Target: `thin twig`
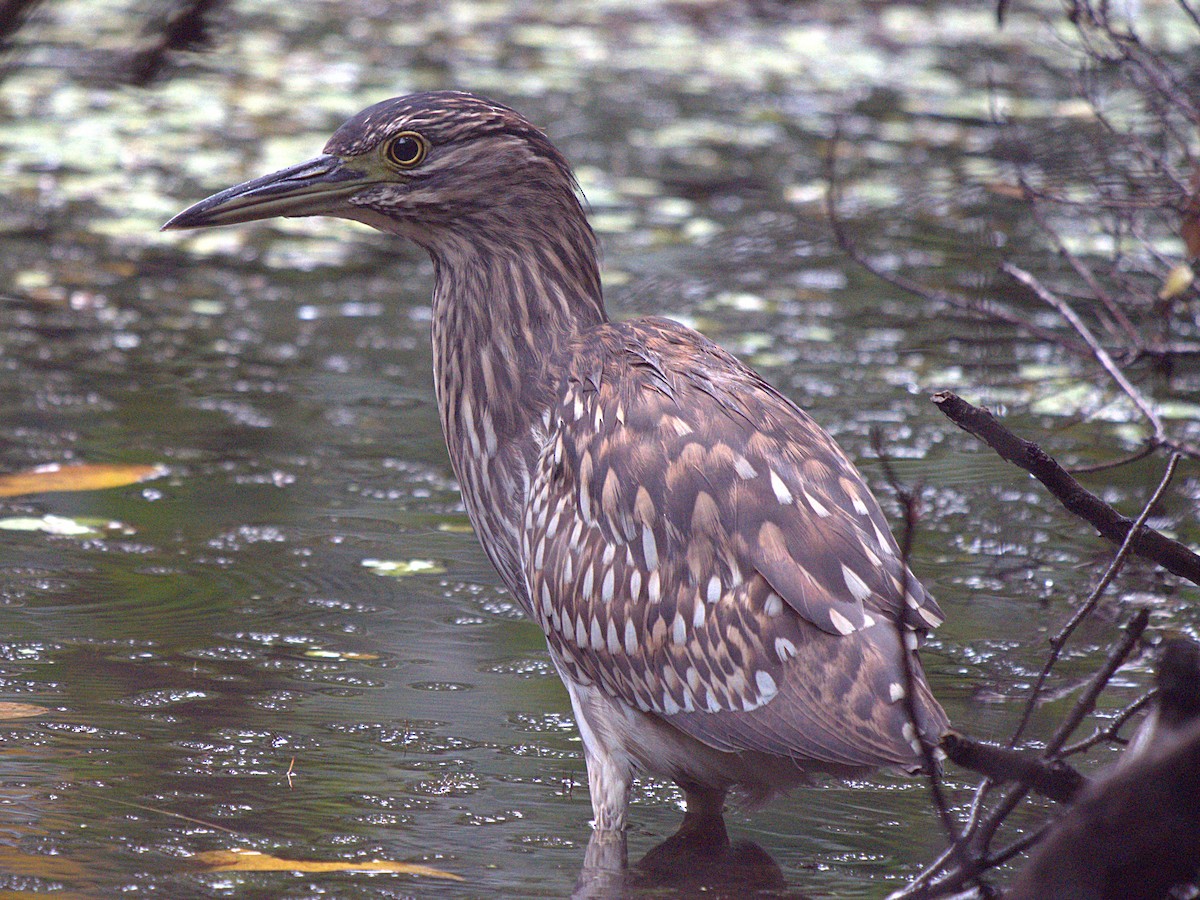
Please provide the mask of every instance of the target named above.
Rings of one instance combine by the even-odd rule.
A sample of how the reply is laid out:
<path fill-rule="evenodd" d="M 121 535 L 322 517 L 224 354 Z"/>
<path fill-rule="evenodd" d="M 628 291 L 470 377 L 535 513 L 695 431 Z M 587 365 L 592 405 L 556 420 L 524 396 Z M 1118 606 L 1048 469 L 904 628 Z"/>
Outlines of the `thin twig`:
<path fill-rule="evenodd" d="M 940 879 L 925 882 L 925 890 L 960 888 L 976 881 L 979 872 L 987 868 L 987 850 L 1002 824 L 1029 792 L 1029 784 L 1019 783 L 1006 790 L 997 804 L 980 822 L 978 829 L 969 829 L 970 849 L 960 848 L 954 852 L 959 865 Z M 1053 762 L 1059 759 L 1062 746 L 1079 725 L 1094 709 L 1097 698 L 1140 639 L 1149 619 L 1149 611 L 1141 608 L 1126 626 L 1123 637 L 1113 648 L 1082 694 L 1042 751 L 1043 761 Z M 1052 652 L 1031 694 L 1021 721 L 1011 743 L 1015 745 L 1028 721 L 1038 693 L 1056 662 L 1066 641 L 1082 619 L 1096 604 L 1132 551 L 1133 544 L 1147 517 L 1172 479 L 1179 455 L 1173 454 L 1161 481 L 1134 524 L 1110 565 L 1088 599 L 1051 641 Z M 965 857 L 971 861 L 965 867 L 960 860 Z M 944 865 L 951 858 L 947 856 L 938 865 Z M 915 893 L 895 896 L 919 896 Z M 1028 845 L 1018 842 L 1021 849 Z"/>
<path fill-rule="evenodd" d="M 96 803 L 111 803 L 165 816 L 174 818 L 207 828 L 217 830 L 235 836 L 242 836 L 239 832 L 221 825 L 167 810 L 136 803 L 116 799 L 106 796 L 96 796 Z"/>
<path fill-rule="evenodd" d="M 1149 442 L 1140 449 L 1126 456 L 1116 460 L 1084 466 L 1072 466 L 1068 471 L 1073 475 L 1092 474 L 1122 467 L 1145 458 L 1153 454 L 1157 448 L 1152 442 Z"/>
<path fill-rule="evenodd" d="M 1200 28 L 1200 15 L 1195 8 L 1192 7 L 1188 0 L 1177 0 L 1178 5 L 1182 8 L 1199 30 Z"/>
<path fill-rule="evenodd" d="M 912 628 L 920 626 L 910 620 L 909 605 L 901 600 L 899 614 L 894 623 L 899 643 L 904 692 L 902 698 L 904 711 L 919 745 L 924 769 L 929 779 L 930 791 L 939 819 L 951 843 L 952 854 L 960 869 L 966 872 L 972 864 L 965 847 L 962 836 L 951 812 L 942 787 L 938 762 L 935 754 L 936 746 L 928 740 L 922 730 L 917 707 L 917 678 L 914 668 L 914 655 L 908 651 L 908 640 Z M 882 466 L 886 478 L 902 507 L 904 516 L 901 537 L 901 568 L 903 573 L 900 589 L 901 598 L 908 597 L 912 575 L 909 568 L 913 539 L 919 514 L 917 492 L 908 490 L 901 484 L 884 445 L 879 429 L 873 429 L 871 436 L 873 448 Z"/>
<path fill-rule="evenodd" d="M 1121 639 L 1113 646 L 1100 669 L 1093 677 L 1087 689 L 1068 716 L 1071 732 L 1094 707 L 1095 700 L 1141 638 L 1149 619 L 1149 611 L 1144 608 L 1137 611 L 1125 628 Z M 980 861 L 976 863 L 976 871 L 997 864 L 991 861 L 1007 859 L 1008 849 L 991 856 L 987 853 L 990 843 L 1005 820 L 1027 795 L 1028 787 L 1017 784 L 1006 791 L 997 804 L 983 819 L 971 842 L 971 855 Z M 977 874 L 951 870 L 930 882 L 927 891 L 936 891 L 940 894 L 946 894 L 966 886 Z M 1062 745 L 1057 733 L 1042 755 L 1049 760 Z M 1022 839 L 1012 853 L 1025 849 L 1034 842 Z M 1051 748 L 1057 740 L 1058 746 Z"/>
<path fill-rule="evenodd" d="M 1158 415 L 1151 405 L 1141 393 L 1126 377 L 1123 372 L 1068 303 L 1047 288 L 1030 273 L 1011 263 L 1006 262 L 1001 265 L 1002 270 L 1056 310 L 1074 329 L 1090 348 L 1094 357 L 1139 410 L 1152 427 L 1154 440 L 1160 443 L 1164 438 L 1164 428 Z"/>
<path fill-rule="evenodd" d="M 1088 737 L 1064 748 L 1059 756 L 1064 757 L 1084 752 L 1103 742 L 1110 742 L 1124 744 L 1129 742 L 1125 739 L 1120 737 L 1119 733 L 1122 727 L 1139 712 L 1155 700 L 1158 695 L 1158 690 L 1151 690 L 1128 706 L 1115 717 L 1107 722 L 1104 727 L 1098 728 Z"/>
<path fill-rule="evenodd" d="M 1042 823 L 1030 832 L 988 857 L 985 863 L 988 868 L 1002 865 L 1014 857 L 1041 841 L 1052 826 L 1054 821 L 1047 821 Z"/>
<path fill-rule="evenodd" d="M 1069 263 L 1076 273 L 1083 281 L 1096 299 L 1100 301 L 1135 350 L 1140 350 L 1142 342 L 1141 337 L 1115 300 L 1106 290 L 1095 275 L 1079 256 L 1069 250 L 1057 232 L 1049 224 L 1037 203 L 1031 202 L 1028 206 L 1029 211 L 1043 233 L 1051 242 L 1057 253 Z M 1019 180 L 1023 189 L 1026 187 L 1025 179 L 1022 175 Z"/>
<path fill-rule="evenodd" d="M 1084 693 L 1047 743 L 1043 753 L 1048 758 L 1056 755 L 1084 718 L 1094 710 L 1097 698 L 1117 669 L 1121 666 L 1137 644 L 1149 621 L 1149 609 L 1143 608 L 1138 610 L 1125 628 L 1124 636 L 1107 658 L 1104 665 L 1096 674 Z"/>
<path fill-rule="evenodd" d="M 985 409 L 976 407 L 949 391 L 940 391 L 930 398 L 941 411 L 957 425 L 986 443 L 1001 457 L 1033 475 L 1071 512 L 1089 522 L 1103 537 L 1116 544 L 1124 543 L 1134 523 L 1078 483 L 1063 467 L 1036 444 L 1018 437 L 1002 425 Z M 1173 540 L 1151 528 L 1144 527 L 1137 533 L 1132 552 L 1156 563 L 1172 573 L 1200 585 L 1200 557 L 1184 544 Z"/>
<path fill-rule="evenodd" d="M 935 877 L 946 871 L 946 866 L 955 855 L 955 849 L 953 845 L 945 849 L 919 873 L 911 879 L 906 886 L 888 895 L 888 900 L 906 900 L 910 898 L 927 896 L 926 890 L 939 882 Z M 985 806 L 985 802 L 995 784 L 986 777 L 977 787 L 970 806 L 963 834 L 964 840 L 969 840 L 979 824 Z"/>
<path fill-rule="evenodd" d="M 836 241 L 840 247 L 854 263 L 886 283 L 935 305 L 957 309 L 990 321 L 1003 322 L 1036 338 L 1059 346 L 1076 355 L 1090 356 L 1090 350 L 1084 345 L 1073 341 L 1031 322 L 1028 316 L 1009 309 L 992 300 L 977 299 L 953 292 L 931 288 L 918 281 L 880 267 L 865 253 L 861 250 L 849 233 L 839 213 L 841 201 L 841 183 L 837 175 L 835 158 L 840 139 L 840 131 L 836 125 L 825 158 L 827 186 L 826 201 L 827 218 Z"/>
<path fill-rule="evenodd" d="M 1106 590 L 1124 565 L 1146 520 L 1172 479 L 1179 459 L 1178 454 L 1173 454 L 1168 461 L 1164 476 L 1128 532 L 1117 553 L 1089 596 L 1076 610 L 1060 630 L 1049 640 L 1051 652 L 1030 693 L 1022 719 L 1012 738 L 1011 745 L 1015 745 L 1029 721 L 1047 676 L 1056 664 L 1060 655 L 1071 635 L 1082 621 L 1095 609 Z M 1056 734 L 1056 739 L 1069 722 L 1069 716 Z M 1053 739 L 1047 746 L 1048 753 L 1056 749 Z M 1064 742 L 1069 735 L 1069 731 L 1060 738 Z M 1076 726 L 1086 712 L 1079 716 Z"/>

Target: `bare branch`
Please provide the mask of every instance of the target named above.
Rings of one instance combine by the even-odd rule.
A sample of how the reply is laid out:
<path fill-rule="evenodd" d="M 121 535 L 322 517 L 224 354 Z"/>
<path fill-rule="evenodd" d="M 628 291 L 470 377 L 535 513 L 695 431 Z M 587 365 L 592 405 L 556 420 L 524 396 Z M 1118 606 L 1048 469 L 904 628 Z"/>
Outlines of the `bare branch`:
<path fill-rule="evenodd" d="M 1200 807 L 1194 802 L 1200 787 L 1200 722 L 1194 721 L 1155 752 L 1109 769 L 1053 828 L 1051 833 L 1018 875 L 1006 895 L 1011 900 L 1047 900 L 1064 897 L 1119 897 L 1125 900 L 1157 900 L 1174 895 L 1170 889 L 1190 882 L 1197 873 L 1196 847 L 1200 841 Z"/>
<path fill-rule="evenodd" d="M 1142 342 L 1141 337 L 1113 297 L 1106 290 L 1091 269 L 1079 256 L 1068 249 L 1058 234 L 1050 225 L 1036 202 L 1030 202 L 1028 208 L 1041 230 L 1051 242 L 1057 253 L 1069 263 L 1076 273 L 1084 282 L 1094 297 L 1100 301 L 1120 330 L 1135 349 L 1141 349 Z M 1020 182 L 1028 193 L 1024 178 Z"/>
<path fill-rule="evenodd" d="M 1073 768 L 1059 760 L 1046 761 L 1037 751 L 1024 751 L 1001 747 L 975 740 L 951 731 L 944 738 L 941 745 L 950 760 L 961 766 L 998 781 L 1015 781 L 1050 799 L 1068 803 L 1087 785 L 1088 779 Z"/>
<path fill-rule="evenodd" d="M 1013 846 L 990 856 L 986 853 L 993 838 L 1008 816 L 1027 795 L 1029 788 L 1019 783 L 1006 791 L 997 804 L 981 820 L 978 828 L 972 836 L 970 855 L 979 862 L 974 863 L 971 872 L 952 869 L 938 878 L 927 880 L 921 891 L 894 894 L 893 897 L 944 896 L 959 890 L 977 878 L 977 872 L 1001 863 L 1032 844 L 1033 839 L 1023 839 Z M 1067 736 L 1094 707 L 1096 699 L 1139 641 L 1149 620 L 1149 611 L 1143 608 L 1137 611 L 1125 627 L 1123 636 L 1111 649 L 1100 669 L 1096 672 L 1084 693 L 1042 755 L 1045 760 L 1054 759 L 1062 743 L 1059 734 L 1065 731 Z"/>
<path fill-rule="evenodd" d="M 930 792 L 941 823 L 951 843 L 951 854 L 961 871 L 968 872 L 974 864 L 966 851 L 965 841 L 951 813 L 942 788 L 939 762 L 935 754 L 936 747 L 930 743 L 922 731 L 918 716 L 916 679 L 913 654 L 906 650 L 910 629 L 920 624 L 910 621 L 910 609 L 904 603 L 895 624 L 899 641 L 904 689 L 902 700 L 906 716 L 919 740 L 923 766 L 930 783 Z M 909 567 L 913 539 L 919 514 L 919 502 L 916 492 L 906 489 L 901 483 L 892 465 L 879 429 L 873 429 L 871 435 L 873 448 L 882 465 L 886 478 L 902 507 L 904 516 L 901 538 L 901 567 L 904 574 L 900 590 L 902 596 L 907 596 L 909 588 L 908 581 L 912 576 Z"/>
<path fill-rule="evenodd" d="M 1120 737 L 1119 733 L 1121 729 L 1127 722 L 1153 702 L 1159 694 L 1156 690 L 1152 690 L 1140 697 L 1102 727 L 1098 728 L 1088 737 L 1064 748 L 1061 755 L 1065 757 L 1083 752 L 1103 742 L 1128 743 L 1125 739 Z"/>
<path fill-rule="evenodd" d="M 835 157 L 841 133 L 836 130 L 830 142 L 825 161 L 827 182 L 826 203 L 827 218 L 838 246 L 858 265 L 886 283 L 935 305 L 957 309 L 986 320 L 1003 322 L 1039 339 L 1062 347 L 1075 355 L 1090 356 L 1089 348 L 1030 322 L 1029 318 L 992 300 L 969 297 L 955 292 L 935 289 L 909 278 L 878 266 L 859 246 L 851 236 L 839 214 L 841 183 L 836 172 Z"/>
<path fill-rule="evenodd" d="M 1084 693 L 1047 743 L 1043 752 L 1046 757 L 1051 757 L 1059 751 L 1084 718 L 1094 710 L 1096 700 L 1114 673 L 1125 661 L 1139 641 L 1149 621 L 1149 609 L 1142 608 L 1137 611 L 1124 629 L 1125 633 L 1122 639 L 1112 650 Z"/>
<path fill-rule="evenodd" d="M 949 391 L 933 394 L 932 400 L 945 415 L 961 428 L 982 440 L 1003 458 L 1033 475 L 1071 512 L 1092 524 L 1102 536 L 1114 543 L 1123 543 L 1130 532 L 1133 522 L 1079 484 L 1061 465 L 1035 444 L 1015 436 L 1003 426 L 985 409 L 976 407 Z M 1170 572 L 1200 585 L 1200 557 L 1187 547 L 1150 528 L 1143 527 L 1136 536 L 1131 552 L 1157 563 Z"/>
<path fill-rule="evenodd" d="M 1152 426 L 1154 442 L 1161 443 L 1164 439 L 1164 428 L 1155 410 L 1136 387 L 1126 377 L 1085 324 L 1066 301 L 1049 290 L 1030 273 L 1006 261 L 1001 267 L 1003 271 L 1028 288 L 1037 296 L 1057 311 L 1085 341 L 1096 359 Z"/>
<path fill-rule="evenodd" d="M 1172 478 L 1178 461 L 1178 455 L 1173 455 L 1170 459 L 1165 473 L 1157 488 L 1128 532 L 1118 552 L 1091 593 L 1058 632 L 1049 640 L 1051 651 L 1031 691 L 1020 723 L 1013 735 L 1010 746 L 1016 744 L 1028 723 L 1046 679 L 1056 664 L 1061 653 L 1071 635 L 1081 622 L 1094 610 L 1104 593 L 1124 564 L 1130 554 L 1134 538 L 1144 526 L 1146 520 Z M 1060 725 L 1060 731 L 1056 735 L 1063 743 L 1089 710 L 1081 714 L 1075 724 L 1063 735 L 1061 731 L 1068 724 L 1070 717 Z M 1047 746 L 1047 753 L 1057 749 L 1053 738 Z"/>

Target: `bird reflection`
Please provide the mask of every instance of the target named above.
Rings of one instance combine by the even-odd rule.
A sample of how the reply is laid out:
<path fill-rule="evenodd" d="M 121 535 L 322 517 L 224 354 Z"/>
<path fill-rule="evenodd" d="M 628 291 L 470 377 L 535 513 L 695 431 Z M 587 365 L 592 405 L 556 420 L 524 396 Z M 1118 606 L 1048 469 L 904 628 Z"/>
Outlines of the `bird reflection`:
<path fill-rule="evenodd" d="M 752 895 L 803 900 L 804 895 L 788 888 L 780 865 L 759 845 L 751 841 L 731 841 L 723 825 L 712 827 L 712 819 L 686 815 L 683 824 L 677 832 L 651 849 L 631 867 L 627 866 L 628 854 L 625 833 L 606 830 L 593 831 L 572 896 L 573 900 L 618 900 L 622 898 L 663 897 L 745 898 Z"/>

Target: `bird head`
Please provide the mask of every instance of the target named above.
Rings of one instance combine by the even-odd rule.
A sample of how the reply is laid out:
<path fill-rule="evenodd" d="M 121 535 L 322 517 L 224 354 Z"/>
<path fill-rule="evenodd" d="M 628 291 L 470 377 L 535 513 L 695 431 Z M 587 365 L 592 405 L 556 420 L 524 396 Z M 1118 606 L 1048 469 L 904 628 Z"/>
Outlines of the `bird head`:
<path fill-rule="evenodd" d="M 427 92 L 382 101 L 362 111 L 342 125 L 328 141 L 321 156 L 227 189 L 191 206 L 168 221 L 162 229 L 184 229 L 249 222 L 279 216 L 296 217 L 322 215 L 351 219 L 412 240 L 436 254 L 446 245 L 488 241 L 498 247 L 528 244 L 524 239 L 553 239 L 553 230 L 570 221 L 591 239 L 569 163 L 538 128 L 504 105 L 464 92 Z"/>

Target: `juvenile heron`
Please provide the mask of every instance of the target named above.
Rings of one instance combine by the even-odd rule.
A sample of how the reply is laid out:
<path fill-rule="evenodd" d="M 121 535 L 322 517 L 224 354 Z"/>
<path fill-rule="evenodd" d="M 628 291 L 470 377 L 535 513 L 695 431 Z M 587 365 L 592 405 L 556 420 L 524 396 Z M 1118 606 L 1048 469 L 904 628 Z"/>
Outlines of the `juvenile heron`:
<path fill-rule="evenodd" d="M 921 737 L 936 743 L 948 722 L 925 680 L 914 650 L 923 634 L 943 620 L 939 607 L 907 570 L 878 504 L 850 460 L 813 420 L 752 370 L 693 330 L 661 317 L 613 323 L 604 308 L 594 239 L 569 164 L 543 133 L 510 108 L 469 93 L 412 94 L 373 105 L 341 125 L 315 159 L 225 190 L 176 215 L 164 228 L 196 228 L 288 216 L 324 215 L 352 219 L 412 240 L 429 252 L 434 264 L 432 335 L 435 386 L 442 427 L 467 511 L 485 551 L 513 596 L 546 633 L 551 658 L 567 689 L 583 741 L 596 831 L 621 832 L 626 826 L 631 779 L 638 769 L 669 777 L 682 788 L 688 804 L 679 836 L 728 846 L 722 816 L 726 793 L 735 786 L 759 801 L 820 771 L 846 775 L 881 766 L 919 767 Z"/>

